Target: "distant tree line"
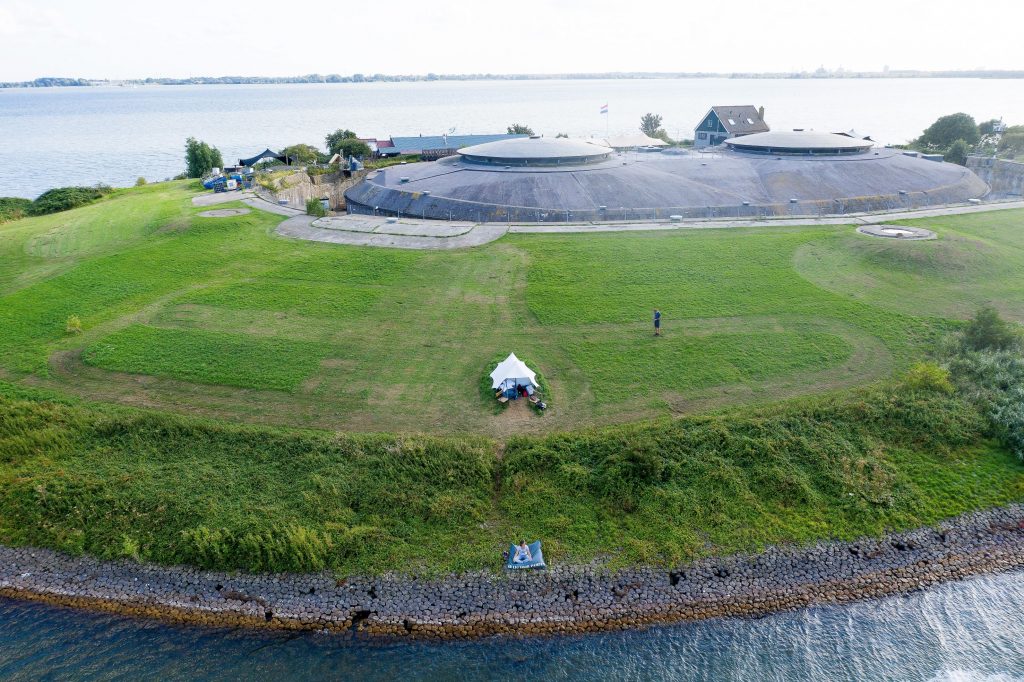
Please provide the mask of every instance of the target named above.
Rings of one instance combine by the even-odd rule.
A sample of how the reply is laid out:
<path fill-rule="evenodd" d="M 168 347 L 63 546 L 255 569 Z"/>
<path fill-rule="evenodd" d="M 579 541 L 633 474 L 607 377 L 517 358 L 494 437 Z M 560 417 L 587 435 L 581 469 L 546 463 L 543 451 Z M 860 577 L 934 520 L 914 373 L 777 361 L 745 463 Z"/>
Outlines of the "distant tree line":
<path fill-rule="evenodd" d="M 609 72 L 542 74 L 504 74 L 484 73 L 462 74 L 358 74 L 344 76 L 337 74 L 313 74 L 284 77 L 252 76 L 205 76 L 182 78 L 155 77 L 124 81 L 131 84 L 179 85 L 204 84 L 279 84 L 432 81 L 515 80 L 556 80 L 707 78 L 760 79 L 806 79 L 925 78 L 979 78 L 1024 79 L 1024 70 L 987 70 L 941 71 L 897 70 L 873 72 L 835 71 L 816 70 L 812 71 L 765 72 Z M 0 83 L 0 88 L 105 85 L 111 81 L 74 78 L 40 78 L 32 81 Z"/>
<path fill-rule="evenodd" d="M 0 88 L 28 88 L 70 86 L 87 86 L 91 85 L 90 81 L 79 78 L 60 78 L 49 77 L 45 78 L 38 78 L 31 81 L 17 82 L 6 82 L 0 83 Z"/>

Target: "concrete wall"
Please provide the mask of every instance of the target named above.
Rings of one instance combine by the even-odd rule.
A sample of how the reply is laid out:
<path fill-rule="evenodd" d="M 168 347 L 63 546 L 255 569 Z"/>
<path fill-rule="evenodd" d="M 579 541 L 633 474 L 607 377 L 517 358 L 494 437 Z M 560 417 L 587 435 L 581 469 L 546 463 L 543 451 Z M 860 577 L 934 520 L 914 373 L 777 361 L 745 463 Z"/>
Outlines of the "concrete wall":
<path fill-rule="evenodd" d="M 287 200 L 289 206 L 303 211 L 309 198 L 321 199 L 326 196 L 329 200 L 331 211 L 343 211 L 346 207 L 344 192 L 366 177 L 367 171 L 363 170 L 354 172 L 347 176 L 342 172 L 311 177 L 302 171 L 298 171 L 287 179 L 284 186 L 265 193 L 271 195 L 266 198 L 276 203 L 282 200 Z"/>
<path fill-rule="evenodd" d="M 1024 163 L 1016 162 L 988 157 L 969 156 L 967 166 L 991 187 L 991 191 L 994 196 L 1019 196 L 1024 195 Z"/>

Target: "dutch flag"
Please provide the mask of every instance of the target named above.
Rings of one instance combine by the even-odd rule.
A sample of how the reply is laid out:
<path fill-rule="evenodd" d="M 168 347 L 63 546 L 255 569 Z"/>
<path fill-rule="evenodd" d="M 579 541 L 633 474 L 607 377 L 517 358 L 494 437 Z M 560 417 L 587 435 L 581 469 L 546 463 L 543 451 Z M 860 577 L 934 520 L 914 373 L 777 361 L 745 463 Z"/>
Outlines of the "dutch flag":
<path fill-rule="evenodd" d="M 600 107 L 600 114 L 608 114 L 608 104 L 605 104 Z"/>

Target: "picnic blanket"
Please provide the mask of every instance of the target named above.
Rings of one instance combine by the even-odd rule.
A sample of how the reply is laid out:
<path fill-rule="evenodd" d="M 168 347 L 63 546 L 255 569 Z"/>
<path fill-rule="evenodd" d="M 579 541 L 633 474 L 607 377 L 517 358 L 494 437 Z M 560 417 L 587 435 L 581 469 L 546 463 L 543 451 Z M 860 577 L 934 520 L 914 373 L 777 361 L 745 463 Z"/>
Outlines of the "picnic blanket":
<path fill-rule="evenodd" d="M 506 564 L 506 569 L 520 569 L 547 568 L 544 562 L 540 540 L 528 545 L 532 558 L 531 560 L 517 563 L 514 560 L 517 549 L 516 545 L 510 545 L 509 554 L 509 558 Z"/>

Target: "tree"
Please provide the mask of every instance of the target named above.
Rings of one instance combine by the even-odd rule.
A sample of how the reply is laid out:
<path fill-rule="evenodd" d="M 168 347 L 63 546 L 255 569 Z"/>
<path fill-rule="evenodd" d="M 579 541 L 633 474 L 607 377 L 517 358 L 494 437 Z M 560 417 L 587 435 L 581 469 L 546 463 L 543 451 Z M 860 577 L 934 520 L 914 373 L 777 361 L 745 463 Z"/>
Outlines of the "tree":
<path fill-rule="evenodd" d="M 507 126 L 507 133 L 510 135 L 527 135 L 532 136 L 536 133 L 529 126 L 517 123 Z"/>
<path fill-rule="evenodd" d="M 344 139 L 339 142 L 333 153 L 339 153 L 344 159 L 351 156 L 360 157 L 364 157 L 371 154 L 371 148 L 364 142 L 357 139 Z"/>
<path fill-rule="evenodd" d="M 567 133 L 561 132 L 557 134 L 556 133 L 556 138 L 568 138 L 569 136 Z"/>
<path fill-rule="evenodd" d="M 973 117 L 965 113 L 957 113 L 941 117 L 926 129 L 918 141 L 921 145 L 941 149 L 947 149 L 958 140 L 964 140 L 966 144 L 971 145 L 977 144 L 980 139 L 980 133 Z"/>
<path fill-rule="evenodd" d="M 287 156 L 296 161 L 303 164 L 311 164 L 320 161 L 323 155 L 317 148 L 311 145 L 299 143 L 289 146 L 281 150 L 280 154 Z"/>
<path fill-rule="evenodd" d="M 664 133 L 662 129 L 661 131 L 662 116 L 651 113 L 647 113 L 641 118 L 640 131 L 649 137 L 656 138 L 660 137 L 659 132 Z"/>
<path fill-rule="evenodd" d="M 201 178 L 210 172 L 212 168 L 223 168 L 223 161 L 220 150 L 190 136 L 186 141 L 186 175 L 190 178 Z"/>
<path fill-rule="evenodd" d="M 945 153 L 943 157 L 945 161 L 964 166 L 967 164 L 967 158 L 970 148 L 965 140 L 959 139 L 953 143 Z"/>
<path fill-rule="evenodd" d="M 993 133 L 996 125 L 1001 122 L 997 119 L 992 119 L 978 124 L 979 135 L 984 136 L 989 135 Z"/>
<path fill-rule="evenodd" d="M 347 129 L 338 129 L 325 137 L 325 145 L 328 151 L 328 155 L 332 155 L 338 153 L 341 143 L 346 140 L 358 140 L 356 133 Z"/>

